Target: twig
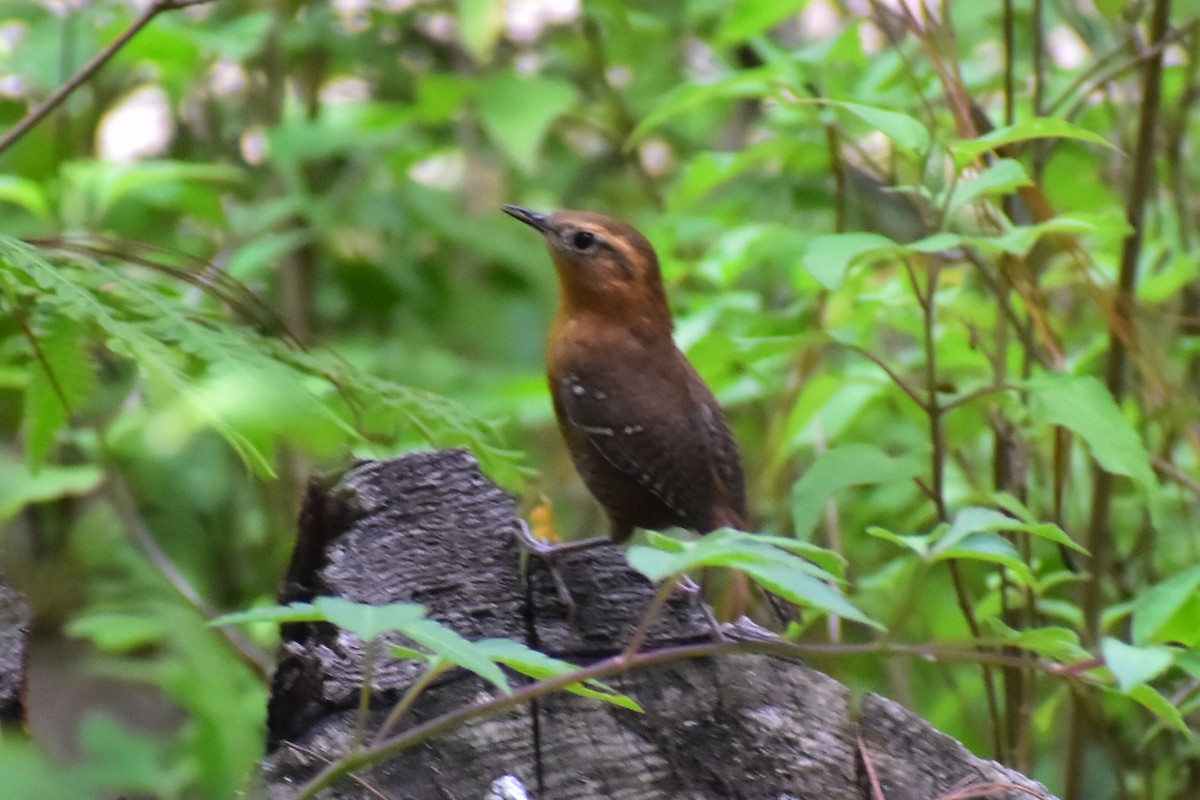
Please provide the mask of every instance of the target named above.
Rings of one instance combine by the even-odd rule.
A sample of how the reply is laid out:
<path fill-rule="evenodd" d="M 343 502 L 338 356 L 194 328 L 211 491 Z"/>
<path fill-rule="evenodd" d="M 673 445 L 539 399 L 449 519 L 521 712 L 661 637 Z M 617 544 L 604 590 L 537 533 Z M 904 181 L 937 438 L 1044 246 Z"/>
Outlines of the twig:
<path fill-rule="evenodd" d="M 138 512 L 132 494 L 123 478 L 111 470 L 106 485 L 107 493 L 118 515 L 133 541 L 138 546 L 153 565 L 189 605 L 204 618 L 210 620 L 218 616 L 218 612 L 192 586 L 158 544 Z M 256 646 L 229 625 L 215 629 L 217 633 L 258 677 L 265 682 L 271 677 L 272 660 Z"/>
<path fill-rule="evenodd" d="M 48 98 L 32 110 L 0 139 L 0 154 L 6 150 L 55 109 L 71 94 L 89 79 L 114 56 L 139 32 L 160 13 L 206 3 L 212 0 L 158 0 L 146 8 L 116 39 L 99 53 Z"/>

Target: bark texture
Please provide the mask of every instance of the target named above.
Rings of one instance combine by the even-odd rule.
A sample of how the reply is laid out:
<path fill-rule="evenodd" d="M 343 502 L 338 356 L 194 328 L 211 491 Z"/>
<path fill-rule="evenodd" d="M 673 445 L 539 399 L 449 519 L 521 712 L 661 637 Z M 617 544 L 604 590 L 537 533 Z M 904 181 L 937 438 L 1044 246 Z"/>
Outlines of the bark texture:
<path fill-rule="evenodd" d="M 521 798 L 587 800 L 872 799 L 872 770 L 886 800 L 931 800 L 972 785 L 998 784 L 991 798 L 1053 798 L 1042 786 L 996 763 L 974 757 L 962 745 L 896 704 L 871 694 L 853 704 L 846 687 L 795 660 L 750 653 L 640 669 L 606 681 L 644 706 L 643 715 L 564 693 L 459 728 L 326 790 L 324 798 Z M 572 626 L 543 564 L 532 558 L 525 569 L 513 538 L 516 523 L 514 501 L 485 477 L 469 453 L 452 450 L 413 454 L 390 462 L 360 462 L 331 487 L 311 486 L 302 514 L 300 537 L 282 598 L 285 603 L 329 594 L 369 603 L 417 602 L 467 638 L 506 637 L 582 665 L 620 652 L 655 589 L 627 566 L 622 552 L 610 546 L 573 555 L 560 565 L 579 610 Z M 355 731 L 365 647 L 356 637 L 326 625 L 286 625 L 269 708 L 268 753 L 263 763 L 264 793 L 271 798 L 290 798 L 307 778 L 349 748 Z M 423 693 L 406 719 L 414 725 L 495 692 L 489 684 L 455 669 Z M 647 648 L 704 641 L 710 635 L 704 619 L 685 597 L 672 598 L 649 636 Z M 413 663 L 384 658 L 372 674 L 375 699 L 366 730 L 373 730 L 419 672 Z M 761 628 L 727 625 L 730 637 L 762 637 Z"/>
<path fill-rule="evenodd" d="M 6 583 L 0 574 L 0 727 L 21 726 L 26 722 L 25 697 L 29 639 L 31 620 L 31 610 L 23 594 Z"/>

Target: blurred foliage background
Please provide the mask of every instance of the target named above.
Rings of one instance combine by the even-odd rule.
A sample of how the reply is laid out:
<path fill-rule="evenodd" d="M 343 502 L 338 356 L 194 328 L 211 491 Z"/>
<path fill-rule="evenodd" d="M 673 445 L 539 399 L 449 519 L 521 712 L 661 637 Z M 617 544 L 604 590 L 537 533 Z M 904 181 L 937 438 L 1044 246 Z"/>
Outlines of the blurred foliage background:
<path fill-rule="evenodd" d="M 4 572 L 36 608 L 28 739 L 8 734 L 0 751 L 1 797 L 87 797 L 116 790 L 165 797 L 227 798 L 243 787 L 261 748 L 269 627 L 242 643 L 204 626 L 206 616 L 271 601 L 289 556 L 300 492 L 308 475 L 422 446 L 467 445 L 528 510 L 548 502 L 565 537 L 599 532 L 603 520 L 573 474 L 554 427 L 541 369 L 541 343 L 555 304 L 554 272 L 537 238 L 498 211 L 502 204 L 599 210 L 631 220 L 657 246 L 682 345 L 727 408 L 744 452 L 756 528 L 812 540 L 846 557 L 848 596 L 889 628 L 886 635 L 808 614 L 787 635 L 806 641 L 929 643 L 928 658 L 843 657 L 816 664 L 850 685 L 897 698 L 976 751 L 1018 766 L 1066 798 L 1190 798 L 1200 793 L 1200 753 L 1188 727 L 1200 702 L 1200 579 L 1196 185 L 1197 3 L 1014 0 L 990 3 L 750 0 L 627 3 L 616 0 L 373 0 L 209 2 L 162 12 L 44 120 L 0 149 L 0 505 Z M 7 0 L 0 5 L 0 136 L 145 13 L 146 3 Z M 1040 659 L 1018 668 L 997 657 L 1021 652 Z"/>

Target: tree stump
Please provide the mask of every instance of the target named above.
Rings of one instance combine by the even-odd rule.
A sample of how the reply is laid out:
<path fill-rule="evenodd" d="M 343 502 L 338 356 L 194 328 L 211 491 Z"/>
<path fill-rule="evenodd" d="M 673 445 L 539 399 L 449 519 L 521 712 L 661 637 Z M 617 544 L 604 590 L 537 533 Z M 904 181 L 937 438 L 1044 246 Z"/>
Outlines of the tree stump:
<path fill-rule="evenodd" d="M 1054 798 L 1039 784 L 994 762 L 976 758 L 961 745 L 888 699 L 869 694 L 853 709 L 847 687 L 793 659 L 740 653 L 633 670 L 605 682 L 641 703 L 642 714 L 562 692 L 460 727 L 324 791 L 323 798 L 535 798 L 539 800 L 703 800 L 807 798 L 858 800 L 872 797 L 872 771 L 887 800 L 931 800 L 970 785 L 997 784 L 994 798 Z M 578 608 L 572 625 L 543 564 L 530 558 L 525 571 L 513 535 L 516 525 L 514 501 L 484 476 L 469 452 L 451 450 L 418 453 L 387 462 L 360 461 L 330 488 L 311 485 L 301 514 L 299 541 L 280 601 L 291 602 L 328 594 L 366 603 L 416 602 L 468 639 L 511 638 L 581 666 L 620 652 L 654 594 L 654 586 L 628 567 L 622 552 L 611 546 L 572 555 L 560 565 Z M 264 793 L 271 798 L 291 798 L 303 782 L 347 750 L 356 730 L 365 648 L 362 641 L 327 624 L 286 624 L 269 707 L 268 752 L 263 762 Z M 412 726 L 496 692 L 493 686 L 461 670 L 452 670 L 422 693 L 404 722 Z M 647 638 L 646 649 L 706 641 L 711 633 L 692 602 L 678 596 L 670 600 Z M 372 674 L 373 701 L 366 729 L 372 732 L 421 670 L 414 662 L 382 657 Z M 731 637 L 762 637 L 763 630 L 745 623 L 725 628 Z"/>
<path fill-rule="evenodd" d="M 25 696 L 29 642 L 32 612 L 23 594 L 6 583 L 0 574 L 0 728 L 7 727 L 19 728 L 26 723 Z"/>

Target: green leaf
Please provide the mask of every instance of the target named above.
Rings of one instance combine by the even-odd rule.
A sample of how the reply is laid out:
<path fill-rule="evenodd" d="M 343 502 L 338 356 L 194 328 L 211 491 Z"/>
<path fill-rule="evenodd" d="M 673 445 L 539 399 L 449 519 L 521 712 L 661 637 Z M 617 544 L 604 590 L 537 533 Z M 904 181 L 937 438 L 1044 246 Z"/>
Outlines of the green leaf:
<path fill-rule="evenodd" d="M 771 28 L 802 9 L 806 4 L 806 0 L 734 0 L 717 32 L 712 44 L 715 49 L 722 50 L 750 38 L 764 34 Z"/>
<path fill-rule="evenodd" d="M 408 626 L 425 616 L 425 609 L 420 604 L 408 603 L 395 603 L 383 605 L 374 605 L 350 601 L 339 597 L 324 596 L 314 599 L 313 605 L 329 622 L 355 634 L 365 641 L 370 641 L 385 633 L 396 631 L 407 633 Z"/>
<path fill-rule="evenodd" d="M 55 500 L 63 497 L 89 494 L 99 488 L 104 479 L 104 471 L 97 465 L 68 466 L 44 466 L 35 473 L 30 468 L 28 464 L 14 459 L 7 453 L 0 453 L 0 521 L 7 520 L 31 504 Z"/>
<path fill-rule="evenodd" d="M 1043 657 L 1054 659 L 1061 662 L 1084 661 L 1091 656 L 1081 644 L 1078 633 L 1072 629 L 1060 626 L 1046 626 L 1021 630 L 1012 629 L 995 617 L 986 621 L 996 631 L 1001 634 L 1006 644 L 1023 649 Z"/>
<path fill-rule="evenodd" d="M 899 247 L 895 242 L 881 235 L 867 232 L 828 234 L 815 237 L 804 251 L 801 262 L 805 270 L 826 289 L 835 290 L 840 287 L 851 265 L 884 257 L 897 251 Z"/>
<path fill-rule="evenodd" d="M 24 416 L 27 455 L 30 464 L 35 470 L 44 464 L 57 434 L 68 422 L 68 408 L 73 414 L 89 394 L 94 384 L 94 370 L 84 338 L 84 328 L 79 322 L 65 315 L 58 315 L 46 325 L 44 332 L 34 331 L 35 341 L 29 343 L 36 355 L 25 397 Z"/>
<path fill-rule="evenodd" d="M 1193 646 L 1200 642 L 1200 566 L 1193 566 L 1166 580 L 1140 592 L 1135 602 L 1132 617 L 1132 641 L 1136 646 L 1160 642 L 1177 642 L 1186 646 Z"/>
<path fill-rule="evenodd" d="M 443 658 L 416 649 L 394 644 L 389 644 L 389 651 L 397 658 L 408 660 L 424 661 L 433 664 L 440 664 L 445 662 Z"/>
<path fill-rule="evenodd" d="M 1190 738 L 1194 738 L 1195 734 L 1174 704 L 1155 689 L 1147 684 L 1142 683 L 1134 686 L 1125 694 L 1153 713 L 1161 720 Z"/>
<path fill-rule="evenodd" d="M 791 497 L 795 536 L 801 539 L 808 538 L 824 511 L 824 504 L 839 491 L 849 487 L 911 480 L 925 471 L 928 462 L 922 453 L 909 453 L 903 456 L 891 456 L 870 445 L 859 443 L 852 443 L 833 448 L 819 456 L 793 488 Z"/>
<path fill-rule="evenodd" d="M 889 138 L 899 150 L 911 157 L 918 157 L 928 151 L 931 143 L 931 135 L 925 125 L 915 118 L 907 114 L 887 109 L 850 102 L 825 100 L 821 102 L 850 112 Z"/>
<path fill-rule="evenodd" d="M 78 769 L 94 787 L 122 787 L 121 795 L 160 796 L 176 794 L 170 787 L 177 777 L 173 776 L 166 757 L 167 745 L 158 735 L 128 730 L 118 721 L 93 712 L 87 714 L 80 727 L 79 737 L 84 755 L 84 765 Z M 111 796 L 111 791 L 97 794 Z"/>
<path fill-rule="evenodd" d="M 1022 164 L 1012 159 L 1002 158 L 990 164 L 980 173 L 969 177 L 959 182 L 955 188 L 946 215 L 952 220 L 962 208 L 982 197 L 1006 194 L 1022 186 L 1031 185 L 1032 181 Z"/>
<path fill-rule="evenodd" d="M 458 13 L 457 17 L 461 41 L 467 51 L 478 62 L 486 62 L 490 60 L 504 27 L 504 12 L 502 0 L 457 0 Z"/>
<path fill-rule="evenodd" d="M 983 154 L 1008 144 L 1040 138 L 1058 138 L 1075 140 L 1117 149 L 1099 134 L 1061 119 L 1047 118 L 1035 118 L 1007 126 L 1001 127 L 975 139 L 957 140 L 949 145 L 957 168 L 961 169 L 968 163 Z"/>
<path fill-rule="evenodd" d="M 885 627 L 864 613 L 846 599 L 844 595 L 829 584 L 813 577 L 800 570 L 781 564 L 740 563 L 735 566 L 745 572 L 767 590 L 790 602 L 803 607 L 820 611 L 869 626 L 884 631 Z"/>
<path fill-rule="evenodd" d="M 121 653 L 158 644 L 165 637 L 161 621 L 155 617 L 118 612 L 93 611 L 74 618 L 66 625 L 66 631 L 69 635 L 87 639 L 103 652 Z"/>
<path fill-rule="evenodd" d="M 936 542 L 931 552 L 931 561 L 936 562 L 955 560 L 972 560 L 999 564 L 1011 570 L 1020 581 L 1027 585 L 1033 584 L 1034 578 L 1032 571 L 1009 541 L 997 534 L 984 532 L 975 532 L 949 545 L 943 546 L 941 542 Z"/>
<path fill-rule="evenodd" d="M 552 123 L 576 104 L 576 91 L 572 85 L 564 81 L 541 76 L 523 77 L 512 70 L 490 73 L 483 79 L 479 89 L 477 104 L 481 122 L 491 137 L 512 159 L 517 166 L 529 174 L 536 170 L 537 154 L 544 138 Z"/>
<path fill-rule="evenodd" d="M 1101 648 L 1105 663 L 1116 679 L 1121 692 L 1128 693 L 1136 685 L 1146 683 L 1164 672 L 1171 667 L 1175 659 L 1175 652 L 1170 648 L 1162 645 L 1148 646 L 1132 646 L 1112 637 L 1107 637 L 1103 640 Z"/>
<path fill-rule="evenodd" d="M 695 541 L 683 542 L 684 550 L 678 550 L 675 544 L 669 552 L 649 545 L 635 545 L 626 552 L 629 563 L 653 582 L 702 567 L 717 566 L 743 571 L 769 590 L 794 603 L 874 626 L 878 625 L 849 602 L 833 585 L 837 580 L 832 574 L 812 563 L 776 546 L 759 535 L 722 528 Z"/>
<path fill-rule="evenodd" d="M 1072 217 L 1060 216 L 1046 222 L 1033 225 L 1015 225 L 994 236 L 963 236 L 964 241 L 977 247 L 985 253 L 1001 252 L 1024 257 L 1043 237 L 1052 234 L 1081 234 L 1094 232 L 1098 227 L 1087 220 Z"/>
<path fill-rule="evenodd" d="M 270 605 L 222 615 L 207 623 L 211 626 L 266 622 L 273 623 L 298 622 L 319 622 L 328 621 L 323 613 L 317 610 L 313 604 L 305 602 L 294 602 L 286 606 Z"/>
<path fill-rule="evenodd" d="M 868 526 L 864 531 L 869 535 L 887 541 L 912 552 L 924 559 L 928 559 L 935 538 L 934 534 L 899 534 L 878 526 Z"/>
<path fill-rule="evenodd" d="M 8 175 L 0 175 L 0 203 L 10 203 L 18 206 L 45 221 L 49 221 L 51 217 L 50 201 L 44 188 L 36 182 L 21 177 Z"/>
<path fill-rule="evenodd" d="M 1155 481 L 1148 454 L 1138 434 L 1126 419 L 1108 391 L 1098 380 L 1089 376 L 1075 376 L 1056 373 L 1035 378 L 1025 383 L 1031 393 L 1031 412 L 1041 424 L 1063 426 L 1080 438 L 1100 465 L 1109 472 L 1130 477 L 1146 490 L 1153 488 Z"/>
<path fill-rule="evenodd" d="M 1088 552 L 1058 526 L 1052 523 L 1028 523 L 1014 518 L 998 510 L 982 507 L 965 507 L 956 514 L 950 528 L 939 541 L 939 546 L 948 547 L 976 532 L 987 532 L 1010 531 L 1027 533 L 1056 543 L 1082 553 Z"/>
<path fill-rule="evenodd" d="M 450 628 L 431 619 L 416 619 L 403 624 L 400 629 L 403 635 L 420 645 L 426 647 L 445 660 L 470 671 L 491 682 L 506 694 L 511 694 L 511 688 L 505 675 L 496 665 L 485 650 L 472 643 Z M 417 606 L 423 614 L 425 609 Z"/>
<path fill-rule="evenodd" d="M 678 116 L 713 102 L 750 97 L 765 97 L 772 93 L 779 78 L 779 67 L 769 64 L 761 67 L 739 71 L 719 79 L 702 83 L 690 83 L 679 86 L 654 103 L 654 109 L 639 122 L 631 133 L 626 143 L 627 147 L 641 140 L 650 131 Z"/>
<path fill-rule="evenodd" d="M 478 641 L 476 645 L 492 659 L 521 674 L 539 681 L 570 674 L 579 669 L 576 665 L 551 657 L 512 640 L 491 638 Z M 643 707 L 627 696 L 616 692 L 600 681 L 590 679 L 584 683 L 569 684 L 564 690 L 578 695 L 598 700 L 641 713 Z"/>
<path fill-rule="evenodd" d="M 957 234 L 945 232 L 938 232 L 907 244 L 897 250 L 929 254 L 930 253 L 943 253 L 948 251 L 960 249 L 963 245 L 965 238 Z"/>

